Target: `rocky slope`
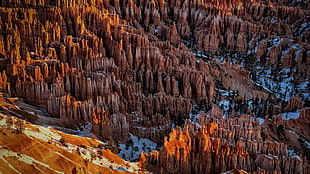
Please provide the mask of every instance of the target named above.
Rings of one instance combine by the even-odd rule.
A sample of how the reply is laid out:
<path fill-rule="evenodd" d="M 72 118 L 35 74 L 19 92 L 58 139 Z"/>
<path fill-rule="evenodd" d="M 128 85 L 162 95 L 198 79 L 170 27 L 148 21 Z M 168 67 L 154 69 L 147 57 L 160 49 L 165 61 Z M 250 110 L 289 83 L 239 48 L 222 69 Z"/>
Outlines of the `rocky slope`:
<path fill-rule="evenodd" d="M 175 125 L 183 126 L 196 107 L 207 113 L 212 109 L 211 114 L 214 119 L 222 120 L 223 116 L 234 117 L 244 114 L 265 118 L 266 128 L 256 125 L 245 128 L 258 129 L 254 137 L 244 137 L 265 144 L 259 137 L 269 132 L 268 140 L 281 142 L 303 154 L 299 168 L 301 173 L 307 173 L 308 162 L 302 158 L 309 155 L 309 151 L 305 150 L 306 142 L 310 142 L 307 118 L 309 113 L 306 107 L 310 106 L 309 70 L 310 60 L 309 56 L 310 6 L 308 1 L 288 0 L 283 1 L 241 0 L 154 0 L 150 1 L 128 0 L 97 1 L 93 0 L 74 1 L 64 0 L 53 1 L 49 0 L 36 1 L 22 0 L 2 0 L 0 4 L 0 91 L 9 96 L 21 98 L 26 103 L 47 111 L 33 114 L 26 112 L 31 106 L 17 102 L 24 107 L 18 109 L 12 106 L 15 110 L 1 109 L 7 114 L 25 117 L 31 122 L 41 124 L 49 124 L 72 129 L 90 123 L 92 128 L 92 133 L 101 139 L 107 139 L 111 136 L 121 142 L 128 142 L 130 133 L 142 138 L 148 138 L 159 144 L 167 143 L 164 139 L 172 130 Z M 248 152 L 248 162 L 227 166 L 225 170 L 243 170 L 251 172 L 258 171 L 258 167 L 268 171 L 282 171 L 293 172 L 297 167 L 283 170 L 284 161 L 296 166 L 294 160 L 285 152 L 275 167 L 263 166 L 264 154 L 268 156 L 267 152 L 259 153 Z M 298 111 L 303 108 L 300 118 L 295 120 L 269 122 L 272 126 L 267 125 L 268 119 L 277 120 L 278 114 Z M 299 137 L 284 138 L 285 134 L 275 133 L 281 125 L 295 131 Z M 212 173 L 224 172 L 217 169 L 219 164 L 211 164 L 211 168 L 192 168 L 185 172 L 197 172 L 208 171 Z M 228 137 L 216 137 L 213 133 L 200 131 L 202 135 L 217 138 L 222 142 Z M 193 167 L 192 160 L 200 166 L 202 157 L 194 157 L 186 161 Z M 196 132 L 187 134 L 187 139 L 196 139 Z M 237 161 L 230 154 L 224 160 Z M 42 114 L 53 118 L 47 119 L 37 116 Z M 151 161 L 160 167 L 163 162 Z M 170 171 L 169 166 L 163 166 L 163 170 Z M 188 152 L 197 151 L 187 146 Z M 209 150 L 200 151 L 209 154 Z M 240 134 L 233 129 L 233 134 Z M 156 158 L 163 158 L 160 153 Z M 216 108 L 215 104 L 224 109 Z M 250 164 L 255 167 L 245 167 Z M 239 144 L 231 143 L 235 147 Z M 216 158 L 208 157 L 212 161 Z M 176 168 L 176 172 L 183 171 Z"/>
<path fill-rule="evenodd" d="M 141 169 L 134 163 L 127 162 L 117 156 L 109 150 L 103 148 L 105 143 L 93 139 L 75 136 L 58 131 L 50 127 L 45 127 L 34 125 L 19 118 L 2 114 L 0 114 L 0 127 L 1 131 L 0 138 L 0 169 L 1 173 L 13 174 L 14 173 L 96 173 L 100 172 L 105 173 L 138 173 Z"/>

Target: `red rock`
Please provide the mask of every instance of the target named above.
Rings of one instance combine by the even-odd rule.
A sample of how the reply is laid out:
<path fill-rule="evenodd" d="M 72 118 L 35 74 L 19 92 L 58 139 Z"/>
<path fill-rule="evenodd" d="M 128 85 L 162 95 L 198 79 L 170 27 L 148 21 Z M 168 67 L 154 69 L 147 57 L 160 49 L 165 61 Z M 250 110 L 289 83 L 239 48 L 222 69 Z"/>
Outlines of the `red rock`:
<path fill-rule="evenodd" d="M 303 107 L 304 103 L 298 95 L 295 96 L 289 99 L 287 106 L 286 105 L 285 109 L 287 112 L 293 111 L 297 111 L 295 110 L 300 109 Z"/>
<path fill-rule="evenodd" d="M 88 121 L 93 125 L 93 133 L 102 138 L 113 137 L 125 141 L 129 132 L 161 143 L 170 130 L 173 122 L 180 122 L 188 118 L 192 108 L 192 103 L 207 107 L 215 100 L 216 89 L 220 84 L 224 88 L 239 92 L 241 96 L 248 98 L 267 98 L 267 92 L 257 89 L 249 79 L 251 73 L 230 62 L 204 61 L 216 54 L 221 55 L 228 50 L 250 58 L 254 57 L 267 64 L 290 66 L 296 63 L 301 74 L 306 73 L 309 63 L 307 56 L 309 31 L 296 28 L 307 22 L 307 6 L 297 7 L 297 1 L 292 1 L 292 7 L 288 7 L 286 1 L 277 2 L 245 1 L 202 0 L 168 1 L 157 0 L 145 2 L 143 1 L 105 0 L 101 2 L 92 0 L 80 2 L 63 0 L 55 2 L 44 0 L 36 2 L 24 2 L 3 0 L 0 4 L 0 50 L 1 62 L 0 91 L 10 93 L 14 96 L 22 97 L 25 102 L 47 110 L 52 115 L 69 124 L 76 124 Z M 211 112 L 200 117 L 198 122 L 203 127 L 199 129 L 188 121 L 184 130 L 173 130 L 162 151 L 142 156 L 143 162 L 151 163 L 171 173 L 218 173 L 231 170 L 235 171 L 244 170 L 251 172 L 259 172 L 257 165 L 268 171 L 280 171 L 299 172 L 309 170 L 305 163 L 289 158 L 286 145 L 282 143 L 272 143 L 263 135 L 268 132 L 260 129 L 258 121 L 252 121 L 247 116 L 234 113 L 231 120 L 223 119 L 223 112 L 213 104 Z M 297 98 L 293 98 L 288 103 L 286 111 L 302 108 L 303 103 Z M 294 123 L 307 122 L 308 110 L 304 109 Z M 271 125 L 292 124 L 277 117 L 271 121 Z M 281 35 L 279 43 L 271 47 L 271 40 Z M 279 113 L 280 108 L 269 106 L 273 114 Z M 268 158 L 262 154 L 278 156 L 284 159 Z M 137 115 L 142 117 L 139 123 L 134 122 Z M 198 62 L 199 53 L 194 55 L 196 49 L 202 52 Z"/>

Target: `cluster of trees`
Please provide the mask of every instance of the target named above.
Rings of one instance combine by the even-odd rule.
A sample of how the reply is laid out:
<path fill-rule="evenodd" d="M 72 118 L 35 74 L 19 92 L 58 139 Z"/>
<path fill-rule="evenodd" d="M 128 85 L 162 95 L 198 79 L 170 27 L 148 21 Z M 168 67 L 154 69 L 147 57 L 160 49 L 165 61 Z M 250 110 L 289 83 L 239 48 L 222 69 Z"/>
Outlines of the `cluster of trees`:
<path fill-rule="evenodd" d="M 134 146 L 134 143 L 132 139 L 130 139 L 126 142 L 125 146 L 125 150 L 129 150 L 129 147 L 131 147 L 131 154 L 130 155 L 132 159 L 134 154 L 134 153 L 140 150 L 139 149 L 137 146 Z M 125 154 L 123 154 L 123 158 L 125 158 Z M 140 137 L 138 140 L 139 142 Z"/>
<path fill-rule="evenodd" d="M 113 139 L 111 136 L 108 138 L 108 144 L 104 146 L 106 150 L 107 149 L 110 149 L 113 153 L 118 154 L 120 152 L 119 145 L 118 141 Z"/>
<path fill-rule="evenodd" d="M 270 93 L 267 99 L 262 99 L 257 97 L 253 99 L 247 99 L 247 97 L 246 96 L 242 97 L 235 97 L 239 95 L 237 95 L 233 94 L 232 96 L 230 92 L 229 93 L 227 97 L 229 99 L 229 103 L 228 107 L 226 111 L 228 115 L 231 115 L 233 111 L 238 113 L 241 114 L 253 114 L 257 117 L 263 118 L 267 115 L 271 116 L 275 114 L 280 114 L 278 113 L 274 113 L 273 106 L 278 105 L 280 102 L 283 109 L 287 103 L 287 102 L 277 99 L 273 98 L 271 94 Z M 224 105 L 219 105 L 220 108 L 224 110 Z M 238 94 L 238 91 L 235 93 Z"/>
<path fill-rule="evenodd" d="M 17 119 L 15 122 L 12 117 L 13 116 L 7 116 L 6 121 L 6 127 L 9 129 L 13 129 L 15 133 L 20 134 L 25 130 L 24 124 L 24 120 L 20 119 Z"/>

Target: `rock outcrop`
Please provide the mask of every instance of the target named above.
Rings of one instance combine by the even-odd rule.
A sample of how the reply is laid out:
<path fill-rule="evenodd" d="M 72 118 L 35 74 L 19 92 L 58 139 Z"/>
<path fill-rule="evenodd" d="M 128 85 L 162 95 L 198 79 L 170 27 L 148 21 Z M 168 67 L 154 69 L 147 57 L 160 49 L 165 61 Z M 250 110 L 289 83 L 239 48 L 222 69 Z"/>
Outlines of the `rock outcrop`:
<path fill-rule="evenodd" d="M 309 2 L 294 0 L 277 1 L 249 0 L 187 0 L 153 1 L 127 0 L 100 1 L 94 0 L 81 1 L 61 0 L 56 1 L 48 0 L 33 1 L 1 0 L 0 8 L 0 91 L 12 96 L 21 98 L 27 103 L 45 109 L 53 117 L 62 121 L 65 126 L 73 128 L 88 122 L 92 124 L 92 132 L 100 138 L 106 139 L 111 136 L 123 142 L 127 141 L 130 133 L 164 144 L 164 150 L 142 155 L 142 161 L 149 167 L 155 166 L 171 173 L 218 173 L 227 171 L 238 172 L 243 170 L 255 173 L 266 172 L 309 173 L 309 163 L 303 158 L 294 158 L 288 154 L 286 140 L 281 128 L 286 126 L 300 134 L 304 142 L 310 139 L 301 129 L 309 123 L 309 110 L 306 102 L 302 101 L 308 95 L 302 95 L 291 98 L 284 109 L 281 104 L 274 106 L 271 101 L 277 96 L 282 101 L 281 94 L 263 88 L 271 83 L 258 84 L 253 78 L 266 67 L 272 70 L 274 74 L 288 71 L 292 82 L 301 84 L 310 78 L 309 40 L 310 30 L 308 26 L 310 22 Z M 279 115 L 270 120 L 265 119 L 267 127 L 260 126 L 258 121 L 253 121 L 249 116 L 233 111 L 230 119 L 225 119 L 223 110 L 216 106 L 222 99 L 239 100 L 255 99 L 266 102 L 263 107 L 257 109 L 255 113 L 268 110 L 269 116 L 302 108 L 299 119 L 284 121 Z M 205 110 L 211 110 L 210 114 L 201 114 L 197 125 L 187 120 L 194 104 Z M 272 80 L 280 82 L 282 77 L 264 76 L 264 82 Z M 174 125 L 184 125 L 185 129 L 170 129 Z M 245 105 L 243 113 L 254 114 Z M 227 91 L 229 95 L 222 95 L 221 91 Z M 288 95 L 296 95 L 300 91 L 294 92 Z M 279 142 L 271 142 L 272 137 Z M 303 89 L 306 94 L 310 89 Z M 171 132 L 169 138 L 163 139 Z M 276 131 L 271 135 L 270 130 Z"/>
<path fill-rule="evenodd" d="M 139 163 L 156 172 L 160 172 L 155 169 L 171 173 L 220 173 L 236 169 L 240 169 L 252 173 L 266 172 L 300 173 L 307 173 L 309 170 L 309 166 L 305 161 L 298 156 L 291 156 L 288 151 L 285 143 L 270 141 L 261 136 L 262 130 L 259 121 L 254 121 L 250 116 L 244 115 L 230 119 L 215 119 L 209 115 L 201 114 L 198 120 L 199 125 L 195 124 L 190 121 L 186 123 L 183 130 L 178 127 L 171 132 L 165 139 L 163 150 L 152 152 L 148 154 L 142 154 L 143 158 Z"/>
<path fill-rule="evenodd" d="M 294 97 L 290 98 L 286 107 L 285 108 L 286 111 L 288 112 L 293 111 L 297 111 L 295 110 L 299 109 L 303 108 L 304 104 L 304 100 L 303 102 L 300 97 L 297 95 Z"/>

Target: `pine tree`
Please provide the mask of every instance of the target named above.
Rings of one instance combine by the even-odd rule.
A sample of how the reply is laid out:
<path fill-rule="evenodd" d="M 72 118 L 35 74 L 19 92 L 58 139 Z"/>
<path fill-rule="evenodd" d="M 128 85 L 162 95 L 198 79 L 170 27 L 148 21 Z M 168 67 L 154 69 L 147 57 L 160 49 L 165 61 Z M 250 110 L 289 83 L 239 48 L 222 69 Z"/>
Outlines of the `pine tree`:
<path fill-rule="evenodd" d="M 112 149 L 112 147 L 113 147 L 115 142 L 113 138 L 110 136 L 108 139 L 108 144 L 106 146 L 107 149 Z"/>
<path fill-rule="evenodd" d="M 13 120 L 11 116 L 7 116 L 6 124 L 8 129 L 11 129 L 13 125 Z"/>
<path fill-rule="evenodd" d="M 120 151 L 121 150 L 117 147 L 112 147 L 111 152 L 112 152 L 116 154 L 118 154 Z"/>
<path fill-rule="evenodd" d="M 163 167 L 161 167 L 160 170 L 160 174 L 163 174 L 164 172 Z"/>
<path fill-rule="evenodd" d="M 24 124 L 24 120 L 18 119 L 16 123 L 16 130 L 18 134 L 22 133 L 25 129 Z"/>

